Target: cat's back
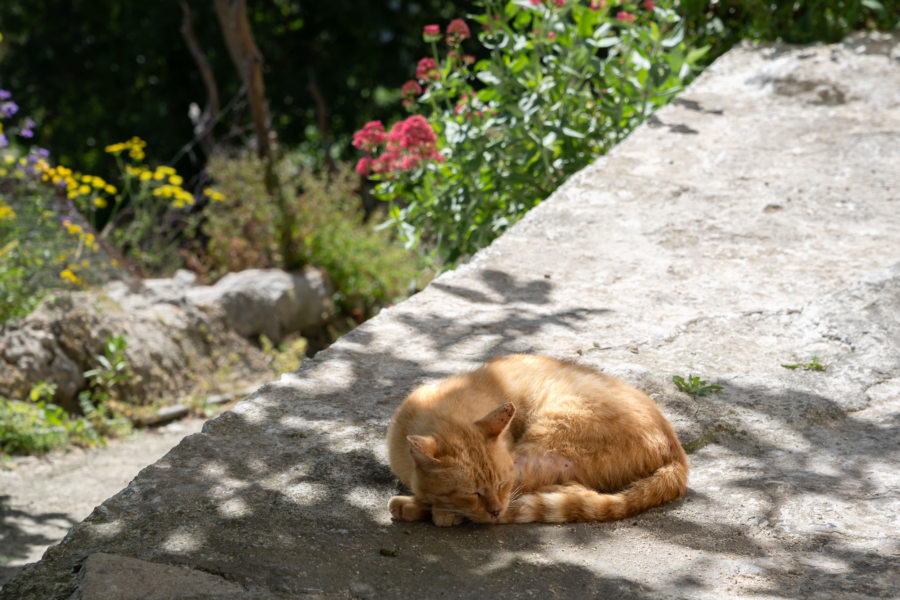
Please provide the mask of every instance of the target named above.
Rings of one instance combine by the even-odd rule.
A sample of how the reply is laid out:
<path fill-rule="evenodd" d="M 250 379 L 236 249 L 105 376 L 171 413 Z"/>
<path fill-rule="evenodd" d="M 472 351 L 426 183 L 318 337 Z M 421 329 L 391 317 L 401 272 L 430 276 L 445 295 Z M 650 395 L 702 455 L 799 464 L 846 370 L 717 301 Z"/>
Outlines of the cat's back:
<path fill-rule="evenodd" d="M 591 367 L 550 357 L 519 354 L 496 359 L 483 367 L 484 375 L 509 401 L 526 410 L 555 410 L 562 401 L 568 404 L 608 405 L 608 410 L 635 410 L 644 406 L 655 409 L 655 405 L 646 395 L 618 379 L 602 373 Z"/>

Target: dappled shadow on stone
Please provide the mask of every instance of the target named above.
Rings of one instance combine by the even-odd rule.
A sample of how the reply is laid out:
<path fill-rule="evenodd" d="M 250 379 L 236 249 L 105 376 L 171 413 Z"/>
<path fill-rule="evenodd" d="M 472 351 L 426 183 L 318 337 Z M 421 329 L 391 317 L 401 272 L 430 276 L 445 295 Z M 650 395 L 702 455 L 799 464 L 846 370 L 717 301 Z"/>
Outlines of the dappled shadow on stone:
<path fill-rule="evenodd" d="M 425 589 L 452 598 L 481 593 L 509 597 L 525 594 L 521 589 L 509 594 L 522 570 L 530 570 L 539 590 L 563 596 L 565 590 L 622 597 L 655 597 L 639 584 L 618 574 L 607 577 L 573 559 L 536 564 L 533 557 L 541 551 L 546 527 L 487 527 L 471 525 L 444 530 L 427 523 L 392 523 L 386 507 L 389 498 L 400 491 L 400 485 L 387 466 L 383 438 L 389 418 L 404 396 L 420 383 L 450 374 L 428 360 L 429 353 L 404 355 L 401 348 L 383 348 L 362 327 L 294 373 L 264 387 L 234 409 L 207 423 L 202 434 L 191 435 L 159 462 L 144 469 L 131 485 L 96 509 L 85 522 L 75 527 L 61 546 L 50 550 L 41 566 L 42 577 L 21 576 L 1 597 L 45 598 L 48 573 L 56 594 L 63 598 L 75 590 L 77 572 L 85 557 L 98 550 L 160 563 L 180 564 L 211 573 L 242 585 L 250 594 L 294 597 L 307 593 L 343 594 L 374 589 L 374 597 L 407 597 L 410 590 Z M 575 328 L 592 310 L 558 312 L 536 311 L 496 312 L 481 320 L 482 334 L 495 336 L 480 354 L 465 358 L 474 365 L 503 351 L 523 334 L 531 335 L 553 327 Z M 406 312 L 393 315 L 396 321 L 411 330 L 411 342 L 438 353 L 456 352 L 469 334 L 453 335 L 453 321 L 442 321 L 441 315 Z M 545 293 L 551 286 L 523 284 L 522 289 Z M 491 277 L 500 286 L 516 284 L 495 272 Z"/>
<path fill-rule="evenodd" d="M 746 587 L 755 595 L 783 597 L 810 597 L 849 594 L 883 598 L 900 585 L 896 564 L 900 543 L 891 537 L 890 528 L 897 502 L 890 474 L 900 463 L 900 429 L 897 414 L 872 417 L 865 410 L 846 413 L 839 404 L 828 398 L 798 390 L 768 392 L 762 388 L 727 385 L 723 393 L 693 401 L 708 404 L 706 414 L 715 416 L 702 426 L 708 429 L 724 422 L 729 428 L 716 434 L 714 442 L 691 456 L 695 471 L 688 497 L 702 484 L 711 488 L 699 492 L 702 502 L 692 504 L 696 510 L 667 517 L 664 527 L 655 532 L 659 539 L 700 550 L 712 550 L 734 556 L 755 557 L 755 580 Z"/>
<path fill-rule="evenodd" d="M 13 508 L 9 505 L 11 498 L 7 495 L 0 495 L 0 540 L 2 540 L 3 553 L 0 557 L 0 587 L 14 577 L 22 568 L 21 566 L 12 566 L 8 564 L 14 561 L 18 562 L 28 558 L 33 548 L 45 546 L 56 541 L 57 538 L 37 533 L 23 526 L 24 521 L 37 526 L 44 525 L 66 528 L 70 527 L 76 523 L 69 515 L 62 513 L 32 513 L 17 508 Z"/>
<path fill-rule="evenodd" d="M 839 535 L 805 517 L 833 498 L 842 507 L 884 490 L 884 484 L 865 480 L 876 461 L 897 460 L 897 420 L 874 422 L 860 413 L 848 415 L 837 403 L 817 395 L 729 385 L 720 395 L 666 404 L 702 431 L 723 424 L 712 443 L 691 455 L 693 473 L 686 497 L 622 522 L 575 525 L 465 526 L 444 529 L 425 523 L 391 523 L 385 503 L 401 486 L 387 467 L 383 436 L 393 410 L 414 387 L 508 352 L 547 350 L 562 332 L 577 335 L 615 313 L 597 305 L 557 311 L 546 299 L 555 291 L 551 282 L 528 283 L 496 272 L 481 279 L 488 289 L 444 285 L 447 305 L 398 307 L 385 313 L 378 336 L 365 324 L 300 369 L 269 385 L 189 438 L 76 527 L 60 547 L 50 550 L 43 564 L 0 593 L 1 598 L 46 598 L 49 585 L 63 599 L 74 590 L 76 574 L 86 555 L 101 551 L 203 570 L 244 586 L 251 598 L 293 598 L 304 594 L 370 597 L 527 597 L 634 597 L 684 596 L 721 589 L 715 578 L 738 572 L 745 592 L 790 597 L 803 588 L 811 595 L 855 587 L 877 597 L 886 588 L 889 555 L 844 543 Z M 658 556 L 674 552 L 680 558 L 657 574 Z M 880 515 L 876 512 L 858 519 L 868 529 Z M 531 347 L 540 339 L 551 340 L 542 347 Z"/>
<path fill-rule="evenodd" d="M 535 305 L 548 304 L 550 300 L 551 283 L 543 277 L 523 282 L 517 282 L 514 277 L 503 271 L 492 269 L 483 269 L 479 274 L 481 281 L 489 288 L 489 292 L 438 281 L 431 284 L 434 288 L 472 302 L 491 304 L 502 304 L 517 301 Z"/>

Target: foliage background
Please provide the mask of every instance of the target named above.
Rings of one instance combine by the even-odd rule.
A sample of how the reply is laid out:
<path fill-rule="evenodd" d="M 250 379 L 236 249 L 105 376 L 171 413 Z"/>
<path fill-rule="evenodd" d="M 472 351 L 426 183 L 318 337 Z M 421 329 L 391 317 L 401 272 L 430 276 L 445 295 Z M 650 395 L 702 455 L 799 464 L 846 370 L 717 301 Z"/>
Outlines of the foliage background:
<path fill-rule="evenodd" d="M 193 136 L 187 113 L 191 101 L 203 106 L 205 95 L 200 77 L 180 33 L 182 14 L 177 2 L 122 2 L 118 0 L 4 0 L 0 5 L 0 26 L 6 58 L 0 64 L 0 82 L 15 91 L 18 103 L 41 124 L 41 141 L 63 165 L 104 176 L 103 145 L 136 135 L 148 140 L 153 159 L 167 164 Z M 354 130 L 371 119 L 391 120 L 400 114 L 399 85 L 413 73 L 416 60 L 427 54 L 420 37 L 424 24 L 445 22 L 475 9 L 467 0 L 336 0 L 312 3 L 294 0 L 247 2 L 254 34 L 265 60 L 265 81 L 273 125 L 285 145 L 305 144 L 321 156 L 326 144 L 317 125 L 316 103 L 307 86 L 316 82 L 327 107 L 328 132 L 335 142 L 332 150 L 338 157 L 355 158 L 346 142 Z M 709 61 L 742 38 L 793 42 L 836 41 L 856 28 L 894 28 L 900 15 L 900 0 L 680 0 L 675 6 L 689 24 L 689 33 L 713 42 Z M 198 38 L 215 73 L 223 106 L 238 93 L 240 83 L 228 56 L 210 0 L 189 0 Z M 220 139 L 235 142 L 247 137 L 246 109 L 238 102 L 217 132 Z M 195 149 L 173 165 L 180 171 L 195 172 L 205 158 Z"/>
<path fill-rule="evenodd" d="M 177 2 L 122 2 L 118 0 L 4 0 L 0 5 L 0 24 L 6 58 L 0 64 L 0 80 L 5 88 L 14 90 L 22 110 L 41 124 L 41 143 L 52 150 L 57 161 L 75 169 L 104 175 L 103 145 L 138 135 L 147 140 L 152 159 L 167 164 L 194 135 L 187 114 L 191 101 L 204 106 L 205 93 L 199 73 L 180 34 L 182 14 Z M 395 86 L 405 78 L 422 52 L 420 32 L 425 23 L 458 15 L 460 3 L 431 0 L 339 0 L 311 3 L 288 0 L 248 2 L 250 24 L 265 61 L 265 84 L 273 125 L 285 146 L 302 142 L 321 154 L 325 145 L 317 124 L 316 103 L 307 86 L 315 81 L 325 101 L 330 134 L 337 140 L 346 139 L 359 124 L 391 110 L 400 113 Z M 223 41 L 211 0 L 189 0 L 197 36 L 215 74 L 223 107 L 236 95 L 241 85 Z M 237 145 L 251 133 L 246 126 L 247 109 L 238 101 L 217 131 L 220 139 Z M 187 154 L 172 166 L 187 172 L 196 171 L 205 157 Z M 336 144 L 337 154 L 345 145 Z"/>

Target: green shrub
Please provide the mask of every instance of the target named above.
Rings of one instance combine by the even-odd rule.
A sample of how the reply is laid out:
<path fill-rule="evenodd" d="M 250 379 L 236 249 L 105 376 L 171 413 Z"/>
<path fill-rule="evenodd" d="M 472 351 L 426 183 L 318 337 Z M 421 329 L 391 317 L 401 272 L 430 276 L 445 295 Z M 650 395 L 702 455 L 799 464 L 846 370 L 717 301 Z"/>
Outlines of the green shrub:
<path fill-rule="evenodd" d="M 837 42 L 855 29 L 895 29 L 900 19 L 900 3 L 896 0 L 794 0 L 790 1 L 754 0 L 721 0 L 715 3 L 704 0 L 680 0 L 678 9 L 686 24 L 686 32 L 691 43 L 708 43 L 712 45 L 711 59 L 719 55 L 741 40 L 780 41 L 790 43 Z"/>
<path fill-rule="evenodd" d="M 50 190 L 27 179 L 4 178 L 0 174 L 0 323 L 28 314 L 47 293 L 57 290 L 74 290 L 88 284 L 98 283 L 109 277 L 116 269 L 99 249 L 96 239 L 90 228 L 78 214 L 66 206 L 65 201 Z"/>
<path fill-rule="evenodd" d="M 39 382 L 31 390 L 30 401 L 9 400 L 0 396 L 0 454 L 18 454 L 43 453 L 72 443 L 88 446 L 92 446 L 104 441 L 86 418 L 70 416 L 60 407 L 48 402 L 55 390 L 55 385 Z"/>
<path fill-rule="evenodd" d="M 364 223 L 358 195 L 359 179 L 347 165 L 340 165 L 332 175 L 322 175 L 302 166 L 300 157 L 290 157 L 281 161 L 276 168 L 287 213 L 289 244 L 299 265 L 308 264 L 324 268 L 330 276 L 339 308 L 360 317 L 367 316 L 374 307 L 405 297 L 411 282 L 420 270 L 415 258 L 394 241 L 388 232 L 376 231 L 370 224 Z M 285 216 L 278 204 L 266 191 L 261 175 L 263 167 L 258 159 L 247 153 L 233 158 L 215 157 L 208 167 L 222 198 L 209 203 L 204 209 L 202 231 L 207 241 L 188 264 L 209 279 L 216 279 L 227 272 L 253 268 L 292 268 L 283 254 L 280 238 Z"/>
<path fill-rule="evenodd" d="M 626 136 L 634 127 L 683 88 L 707 48 L 688 49 L 682 25 L 670 2 L 611 5 L 595 0 L 591 4 L 559 0 L 483 0 L 474 4 L 481 9 L 469 23 L 481 28 L 474 43 L 468 24 L 458 18 L 450 22 L 443 37 L 435 24 L 422 33 L 431 50 L 431 57 L 421 59 L 415 78 L 403 86 L 404 105 L 417 114 L 386 129 L 380 122 L 370 122 L 354 137 L 354 145 L 367 153 L 356 169 L 377 181 L 376 196 L 390 203 L 389 219 L 409 247 L 422 244 L 439 266 L 447 267 L 490 242 L 569 177 Z M 466 51 L 486 57 L 478 61 Z"/>

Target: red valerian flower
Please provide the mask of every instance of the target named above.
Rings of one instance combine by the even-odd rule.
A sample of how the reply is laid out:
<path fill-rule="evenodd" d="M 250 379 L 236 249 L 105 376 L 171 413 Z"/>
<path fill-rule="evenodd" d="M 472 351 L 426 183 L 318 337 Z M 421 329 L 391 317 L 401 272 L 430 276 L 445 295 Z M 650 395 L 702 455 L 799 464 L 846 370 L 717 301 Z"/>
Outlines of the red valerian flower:
<path fill-rule="evenodd" d="M 653 11 L 655 8 L 655 3 L 651 0 L 645 0 L 644 5 L 645 9 L 649 11 Z"/>
<path fill-rule="evenodd" d="M 469 28 L 463 19 L 456 18 L 452 20 L 447 27 L 446 42 L 450 47 L 457 47 L 462 41 L 471 37 L 471 33 Z"/>
<path fill-rule="evenodd" d="M 607 4 L 607 0 L 591 0 L 589 7 L 591 11 L 596 11 L 601 9 L 605 9 Z"/>
<path fill-rule="evenodd" d="M 364 125 L 361 130 L 355 132 L 352 143 L 354 147 L 370 151 L 383 143 L 387 136 L 383 124 L 379 121 L 370 121 Z"/>
<path fill-rule="evenodd" d="M 413 169 L 428 161 L 442 161 L 446 159 L 437 151 L 437 136 L 425 118 L 420 115 L 413 115 L 405 120 L 395 123 L 388 134 L 384 134 L 383 127 L 379 131 L 378 127 L 370 123 L 354 135 L 354 145 L 364 148 L 369 154 L 374 155 L 379 148 L 362 143 L 362 140 L 368 141 L 373 138 L 373 134 L 378 134 L 379 145 L 384 143 L 384 151 L 376 158 L 370 155 L 361 159 L 356 163 L 356 172 L 366 176 L 373 174 L 389 174 Z M 358 137 L 361 141 L 360 145 L 356 144 Z"/>
<path fill-rule="evenodd" d="M 421 95 L 423 91 L 421 86 L 416 80 L 410 80 L 403 84 L 401 89 L 402 105 L 407 108 L 413 105 L 417 96 Z"/>
<path fill-rule="evenodd" d="M 401 96 L 406 99 L 411 99 L 422 94 L 423 91 L 421 86 L 416 80 L 410 80 L 403 84 L 401 91 Z"/>
<path fill-rule="evenodd" d="M 555 0 L 555 3 L 557 7 L 561 7 L 565 4 L 565 0 Z"/>
<path fill-rule="evenodd" d="M 534 6 L 536 6 L 542 3 L 542 0 L 530 0 L 530 4 Z"/>
<path fill-rule="evenodd" d="M 367 156 L 360 159 L 357 163 L 355 167 L 356 172 L 363 176 L 367 176 L 371 173 L 374 160 L 373 158 Z"/>
<path fill-rule="evenodd" d="M 617 12 L 617 20 L 624 21 L 632 24 L 635 20 L 635 15 L 623 11 Z"/>
<path fill-rule="evenodd" d="M 424 41 L 429 43 L 437 41 L 440 37 L 441 34 L 439 25 L 426 25 L 423 29 L 423 35 Z"/>
<path fill-rule="evenodd" d="M 430 80 L 435 81 L 439 79 L 440 77 L 437 71 L 437 65 L 434 59 L 426 57 L 420 60 L 417 65 L 416 78 L 423 80 Z"/>

